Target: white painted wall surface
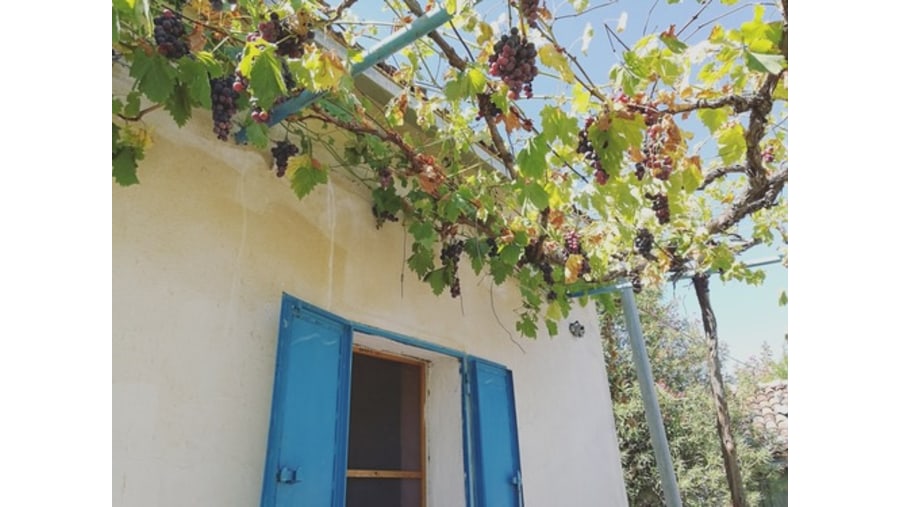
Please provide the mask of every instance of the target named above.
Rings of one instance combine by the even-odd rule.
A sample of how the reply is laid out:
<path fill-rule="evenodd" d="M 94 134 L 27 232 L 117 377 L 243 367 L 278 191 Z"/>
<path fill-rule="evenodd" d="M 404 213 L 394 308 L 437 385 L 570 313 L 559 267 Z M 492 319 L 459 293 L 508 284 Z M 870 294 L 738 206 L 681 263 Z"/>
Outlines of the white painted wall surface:
<path fill-rule="evenodd" d="M 627 506 L 596 315 L 592 308 L 577 308 L 566 322 L 577 319 L 587 327 L 585 337 L 575 340 L 565 329 L 557 338 L 512 339 L 518 295 L 514 287 L 491 288 L 489 281 L 461 268 L 463 298 L 437 297 L 404 266 L 409 246 L 398 223 L 376 230 L 365 192 L 336 177 L 299 202 L 286 181 L 276 178 L 262 154 L 215 139 L 208 112 L 198 111 L 188 127 L 179 130 L 161 111 L 145 117 L 154 130 L 154 145 L 139 166 L 140 185 L 124 188 L 113 185 L 113 506 L 245 506 L 258 505 L 266 450 L 281 296 L 283 291 L 344 317 L 469 353 L 506 365 L 513 371 L 526 504 L 530 506 Z M 430 507 L 457 507 L 460 496 L 429 495 Z M 124 81 L 113 79 L 114 90 L 128 86 Z M 429 435 L 438 435 L 440 428 L 428 428 Z"/>

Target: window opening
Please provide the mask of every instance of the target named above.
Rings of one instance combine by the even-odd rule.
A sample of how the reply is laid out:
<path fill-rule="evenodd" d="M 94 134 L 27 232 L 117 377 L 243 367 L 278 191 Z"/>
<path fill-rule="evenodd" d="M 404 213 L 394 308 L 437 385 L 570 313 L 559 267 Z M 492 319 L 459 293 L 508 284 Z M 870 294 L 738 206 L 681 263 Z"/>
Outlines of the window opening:
<path fill-rule="evenodd" d="M 374 506 L 413 507 L 425 506 L 425 439 L 424 416 L 425 390 L 425 362 L 414 359 L 356 347 L 353 356 L 351 385 L 346 507 L 370 507 Z"/>

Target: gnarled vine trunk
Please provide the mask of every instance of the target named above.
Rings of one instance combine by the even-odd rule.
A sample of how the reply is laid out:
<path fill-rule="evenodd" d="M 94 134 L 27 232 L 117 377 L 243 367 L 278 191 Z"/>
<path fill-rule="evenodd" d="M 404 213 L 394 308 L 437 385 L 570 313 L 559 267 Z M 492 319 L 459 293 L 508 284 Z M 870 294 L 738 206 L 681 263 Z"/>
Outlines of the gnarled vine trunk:
<path fill-rule="evenodd" d="M 695 274 L 692 279 L 700 308 L 707 346 L 707 358 L 710 384 L 712 391 L 717 418 L 717 428 L 721 446 L 726 475 L 734 507 L 743 507 L 747 504 L 739 466 L 736 446 L 731 426 L 721 371 L 721 365 L 718 354 L 718 339 L 716 318 L 711 306 L 709 288 L 709 274 Z"/>

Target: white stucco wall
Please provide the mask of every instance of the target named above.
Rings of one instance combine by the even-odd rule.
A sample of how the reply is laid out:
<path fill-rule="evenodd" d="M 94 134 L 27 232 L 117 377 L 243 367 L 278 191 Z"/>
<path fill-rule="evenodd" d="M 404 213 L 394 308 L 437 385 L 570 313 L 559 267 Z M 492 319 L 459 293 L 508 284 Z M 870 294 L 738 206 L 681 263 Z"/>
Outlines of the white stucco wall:
<path fill-rule="evenodd" d="M 347 318 L 503 363 L 514 372 L 519 437 L 526 503 L 531 506 L 627 506 L 596 315 L 592 308 L 577 308 L 566 322 L 578 319 L 588 330 L 579 340 L 565 332 L 557 337 L 513 342 L 507 330 L 514 330 L 517 291 L 512 287 L 491 288 L 488 280 L 461 269 L 463 298 L 437 297 L 404 266 L 409 246 L 398 223 L 377 230 L 364 192 L 338 177 L 298 202 L 287 182 L 274 176 L 262 154 L 215 139 L 208 112 L 197 111 L 189 126 L 179 130 L 161 111 L 146 116 L 154 131 L 154 145 L 139 166 L 140 185 L 124 188 L 113 185 L 113 504 L 117 506 L 246 506 L 259 504 L 269 420 L 281 294 L 285 292 Z M 435 494 L 429 505 L 460 506 L 456 499 L 444 504 Z M 126 85 L 114 79 L 114 90 Z"/>

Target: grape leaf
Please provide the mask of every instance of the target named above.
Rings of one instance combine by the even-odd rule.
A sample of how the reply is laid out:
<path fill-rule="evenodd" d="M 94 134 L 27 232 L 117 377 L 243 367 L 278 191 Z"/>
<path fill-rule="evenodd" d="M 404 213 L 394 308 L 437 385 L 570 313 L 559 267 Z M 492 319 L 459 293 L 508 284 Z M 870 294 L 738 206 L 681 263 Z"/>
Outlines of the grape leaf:
<path fill-rule="evenodd" d="M 173 92 L 165 102 L 164 107 L 170 114 L 179 127 L 183 127 L 191 116 L 192 111 L 190 94 L 185 83 L 178 82 L 173 91 Z"/>
<path fill-rule="evenodd" d="M 121 100 L 117 98 L 113 98 L 112 103 L 112 114 L 116 115 L 121 114 L 122 111 L 124 106 Z"/>
<path fill-rule="evenodd" d="M 263 124 L 253 121 L 245 129 L 248 141 L 259 149 L 265 149 L 268 145 L 269 141 L 267 132 L 268 128 Z"/>
<path fill-rule="evenodd" d="M 490 261 L 490 272 L 496 285 L 501 285 L 513 271 L 513 265 L 505 262 L 499 258 L 492 258 Z"/>
<path fill-rule="evenodd" d="M 746 142 L 744 136 L 744 128 L 740 123 L 735 123 L 730 126 L 720 131 L 718 138 L 718 152 L 724 164 L 733 164 L 741 160 L 744 156 L 746 152 Z"/>
<path fill-rule="evenodd" d="M 409 231 L 414 237 L 416 242 L 421 244 L 425 247 L 430 248 L 436 239 L 436 234 L 434 228 L 431 224 L 424 222 L 414 222 L 409 226 Z"/>
<path fill-rule="evenodd" d="M 590 106 L 590 93 L 583 87 L 579 84 L 576 84 L 572 89 L 572 113 L 584 113 L 588 111 Z"/>
<path fill-rule="evenodd" d="M 415 241 L 412 246 L 413 253 L 407 260 L 408 266 L 421 278 L 434 269 L 433 253 L 430 247 L 427 247 Z"/>
<path fill-rule="evenodd" d="M 543 134 L 528 139 L 526 147 L 517 154 L 516 161 L 523 176 L 536 179 L 542 177 L 547 165 L 545 157 L 549 150 L 549 148 Z"/>
<path fill-rule="evenodd" d="M 165 58 L 156 54 L 148 57 L 143 50 L 136 50 L 134 54 L 134 60 L 132 65 L 131 74 L 138 82 L 138 89 L 142 92 L 151 100 L 162 103 L 167 99 L 174 89 L 176 79 L 176 71 Z"/>
<path fill-rule="evenodd" d="M 425 276 L 425 280 L 430 284 L 434 294 L 439 295 L 442 293 L 446 285 L 445 274 L 446 276 L 446 268 L 439 268 L 439 269 L 432 271 Z"/>
<path fill-rule="evenodd" d="M 217 61 L 212 53 L 204 51 L 195 53 L 196 61 L 202 64 L 206 69 L 210 77 L 213 78 L 224 76 L 224 71 L 221 64 Z"/>
<path fill-rule="evenodd" d="M 660 35 L 660 39 L 666 46 L 669 49 L 676 54 L 681 54 L 686 50 L 688 46 L 683 42 L 677 39 L 677 37 L 666 32 L 665 32 Z"/>
<path fill-rule="evenodd" d="M 515 244 L 507 244 L 499 249 L 499 259 L 504 263 L 511 266 L 516 264 L 518 261 L 523 249 L 519 246 Z"/>
<path fill-rule="evenodd" d="M 136 173 L 137 161 L 140 157 L 140 151 L 130 146 L 124 146 L 119 149 L 112 159 L 112 174 L 118 184 L 122 186 L 127 186 L 139 183 Z"/>
<path fill-rule="evenodd" d="M 489 249 L 487 242 L 484 240 L 476 238 L 471 238 L 464 243 L 464 248 L 471 262 L 472 268 L 476 275 L 480 274 L 485 264 L 485 257 Z"/>
<path fill-rule="evenodd" d="M 253 62 L 249 75 L 251 93 L 258 99 L 258 105 L 265 110 L 269 110 L 278 96 L 288 92 L 281 71 L 281 66 L 275 54 L 275 46 L 269 45 L 261 52 L 257 56 Z"/>
<path fill-rule="evenodd" d="M 522 314 L 520 320 L 516 322 L 516 328 L 523 336 L 531 338 L 536 338 L 537 334 L 537 326 L 534 317 L 528 314 Z"/>
<path fill-rule="evenodd" d="M 727 120 L 729 116 L 727 112 L 722 108 L 718 108 L 714 109 L 700 109 L 698 112 L 698 116 L 701 121 L 709 130 L 711 134 L 715 133 Z"/>
<path fill-rule="evenodd" d="M 542 64 L 558 71 L 561 77 L 565 82 L 570 83 L 574 82 L 574 74 L 570 68 L 568 60 L 564 54 L 556 49 L 553 44 L 545 44 L 538 49 L 538 55 Z"/>
<path fill-rule="evenodd" d="M 558 107 L 548 104 L 541 111 L 542 124 L 543 134 L 548 142 L 558 138 L 564 143 L 568 143 L 573 141 L 579 130 L 577 120 L 563 113 Z"/>
<path fill-rule="evenodd" d="M 191 100 L 207 109 L 211 108 L 211 88 L 207 68 L 204 64 L 199 61 L 188 58 L 184 58 L 179 63 L 178 73 L 179 81 L 187 84 Z"/>
<path fill-rule="evenodd" d="M 549 195 L 545 189 L 539 184 L 533 182 L 531 183 L 525 184 L 520 195 L 526 200 L 531 202 L 537 209 L 542 210 L 549 206 Z"/>
<path fill-rule="evenodd" d="M 326 171 L 321 168 L 307 155 L 289 157 L 287 172 L 291 182 L 291 187 L 298 198 L 301 199 L 311 192 L 316 185 L 326 183 L 328 179 Z"/>
<path fill-rule="evenodd" d="M 558 325 L 556 321 L 548 319 L 545 319 L 545 325 L 548 331 L 548 335 L 552 337 L 558 335 Z"/>
<path fill-rule="evenodd" d="M 123 111 L 124 115 L 131 118 L 139 116 L 141 103 L 140 102 L 140 92 L 134 91 L 128 94 L 125 107 Z"/>
<path fill-rule="evenodd" d="M 783 55 L 764 54 L 746 51 L 745 55 L 747 62 L 747 67 L 752 70 L 760 72 L 765 72 L 773 74 L 777 74 L 785 67 L 787 62 Z"/>

